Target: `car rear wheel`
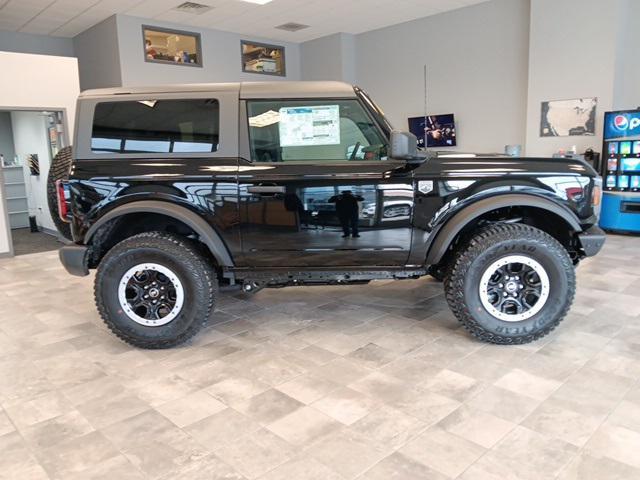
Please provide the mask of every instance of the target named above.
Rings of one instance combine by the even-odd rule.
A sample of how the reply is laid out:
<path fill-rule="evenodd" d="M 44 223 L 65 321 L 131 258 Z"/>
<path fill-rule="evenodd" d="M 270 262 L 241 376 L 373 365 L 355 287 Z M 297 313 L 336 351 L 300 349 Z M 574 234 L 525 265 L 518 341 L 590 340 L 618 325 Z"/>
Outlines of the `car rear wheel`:
<path fill-rule="evenodd" d="M 454 314 L 466 329 L 481 340 L 498 344 L 522 344 L 531 342 L 547 334 L 557 326 L 569 310 L 575 293 L 575 272 L 571 259 L 562 245 L 547 233 L 530 226 L 519 224 L 496 224 L 481 230 L 459 251 L 445 285 L 447 301 Z"/>
<path fill-rule="evenodd" d="M 99 265 L 95 281 L 95 299 L 99 312 L 109 329 L 125 342 L 138 347 L 151 349 L 168 348 L 185 342 L 194 336 L 207 322 L 213 310 L 217 287 L 217 276 L 207 260 L 190 240 L 177 236 L 159 232 L 151 232 L 134 236 L 124 240 L 110 250 Z"/>

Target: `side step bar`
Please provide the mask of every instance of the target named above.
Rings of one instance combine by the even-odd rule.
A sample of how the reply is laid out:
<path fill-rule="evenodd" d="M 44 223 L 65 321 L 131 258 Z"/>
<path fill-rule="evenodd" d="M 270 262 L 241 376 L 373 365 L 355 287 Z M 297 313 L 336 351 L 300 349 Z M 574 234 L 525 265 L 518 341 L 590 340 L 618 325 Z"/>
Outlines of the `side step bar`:
<path fill-rule="evenodd" d="M 427 270 L 423 268 L 416 269 L 360 270 L 301 270 L 303 271 L 281 269 L 259 270 L 235 270 L 234 274 L 237 284 L 221 288 L 221 291 L 237 291 L 240 287 L 246 293 L 254 293 L 264 288 L 279 288 L 291 286 L 334 285 L 341 284 L 345 285 L 364 284 L 374 280 L 399 279 L 415 279 L 427 275 Z"/>

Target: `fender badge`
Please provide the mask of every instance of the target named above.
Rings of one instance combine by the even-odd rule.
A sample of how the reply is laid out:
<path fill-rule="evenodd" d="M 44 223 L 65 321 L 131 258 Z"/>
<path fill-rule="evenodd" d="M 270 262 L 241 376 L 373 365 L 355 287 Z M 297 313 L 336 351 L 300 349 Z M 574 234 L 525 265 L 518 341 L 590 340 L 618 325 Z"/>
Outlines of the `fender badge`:
<path fill-rule="evenodd" d="M 427 194 L 433 191 L 434 187 L 433 181 L 418 181 L 418 191 L 423 194 Z"/>

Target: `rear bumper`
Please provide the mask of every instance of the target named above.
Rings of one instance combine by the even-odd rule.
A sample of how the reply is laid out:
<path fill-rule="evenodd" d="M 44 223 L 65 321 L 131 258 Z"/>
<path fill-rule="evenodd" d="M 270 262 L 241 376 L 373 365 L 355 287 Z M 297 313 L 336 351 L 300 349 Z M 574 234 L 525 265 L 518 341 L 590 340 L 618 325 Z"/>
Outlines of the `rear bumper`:
<path fill-rule="evenodd" d="M 59 251 L 59 256 L 61 262 L 67 271 L 69 273 L 76 276 L 85 276 L 89 274 L 89 270 L 87 264 L 87 257 L 88 247 L 79 245 L 69 245 L 62 247 Z"/>
<path fill-rule="evenodd" d="M 606 239 L 606 235 L 602 229 L 599 226 L 595 225 L 590 228 L 577 235 L 585 256 L 587 257 L 596 255 L 602 248 Z"/>

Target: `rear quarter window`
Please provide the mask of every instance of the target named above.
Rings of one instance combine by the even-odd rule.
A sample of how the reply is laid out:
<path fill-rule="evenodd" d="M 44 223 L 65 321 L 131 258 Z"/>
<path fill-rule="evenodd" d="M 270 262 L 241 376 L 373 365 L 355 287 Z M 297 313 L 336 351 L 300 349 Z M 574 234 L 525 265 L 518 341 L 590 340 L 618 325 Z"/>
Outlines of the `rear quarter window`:
<path fill-rule="evenodd" d="M 150 99 L 133 101 L 102 102 L 97 104 L 94 111 L 91 144 L 91 151 L 96 154 L 183 153 L 196 153 L 217 152 L 219 144 L 219 102 L 215 99 L 158 100 Z"/>

